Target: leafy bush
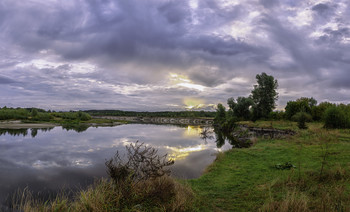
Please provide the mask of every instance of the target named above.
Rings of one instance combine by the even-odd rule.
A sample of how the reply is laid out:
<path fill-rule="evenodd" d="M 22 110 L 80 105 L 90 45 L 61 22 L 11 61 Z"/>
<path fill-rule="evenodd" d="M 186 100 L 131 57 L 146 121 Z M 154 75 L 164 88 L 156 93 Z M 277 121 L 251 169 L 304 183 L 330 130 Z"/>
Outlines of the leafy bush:
<path fill-rule="evenodd" d="M 46 113 L 38 112 L 36 116 L 32 118 L 33 120 L 42 121 L 50 121 L 51 119 L 51 115 L 48 113 Z"/>
<path fill-rule="evenodd" d="M 315 121 L 321 121 L 323 120 L 325 111 L 330 107 L 336 106 L 334 104 L 327 102 L 322 102 L 318 105 L 313 107 L 311 112 L 312 116 L 312 119 Z"/>
<path fill-rule="evenodd" d="M 13 109 L 14 108 L 9 108 L 3 107 L 5 108 L 0 109 L 0 120 L 18 119 L 27 119 L 29 116 L 29 111 L 26 110 L 21 108 Z"/>
<path fill-rule="evenodd" d="M 271 120 L 283 120 L 285 117 L 285 112 L 283 111 L 272 111 L 271 113 L 270 111 L 269 118 Z"/>
<path fill-rule="evenodd" d="M 78 118 L 82 121 L 86 121 L 91 120 L 91 116 L 87 113 L 80 111 L 78 113 Z"/>
<path fill-rule="evenodd" d="M 312 120 L 312 118 L 310 114 L 303 112 L 299 112 L 295 114 L 292 119 L 293 119 L 293 120 L 298 122 L 298 128 L 301 129 L 307 129 L 306 121 L 307 122 L 313 121 Z"/>
<path fill-rule="evenodd" d="M 325 112 L 324 118 L 325 122 L 324 128 L 346 128 L 350 127 L 349 120 L 348 116 L 340 106 L 335 106 L 328 108 Z"/>

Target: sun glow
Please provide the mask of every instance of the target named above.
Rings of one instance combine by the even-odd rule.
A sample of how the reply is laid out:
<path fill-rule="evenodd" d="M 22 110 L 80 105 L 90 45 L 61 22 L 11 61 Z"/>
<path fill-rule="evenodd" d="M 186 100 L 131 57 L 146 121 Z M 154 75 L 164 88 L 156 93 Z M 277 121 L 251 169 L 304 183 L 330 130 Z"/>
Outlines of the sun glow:
<path fill-rule="evenodd" d="M 197 109 L 201 108 L 205 106 L 204 101 L 200 99 L 189 98 L 185 98 L 183 101 L 184 104 L 186 109 Z"/>
<path fill-rule="evenodd" d="M 206 87 L 201 85 L 193 83 L 187 76 L 174 73 L 170 73 L 170 78 L 171 84 L 177 87 L 183 87 L 191 89 L 199 90 L 200 91 L 204 91 L 205 88 Z"/>

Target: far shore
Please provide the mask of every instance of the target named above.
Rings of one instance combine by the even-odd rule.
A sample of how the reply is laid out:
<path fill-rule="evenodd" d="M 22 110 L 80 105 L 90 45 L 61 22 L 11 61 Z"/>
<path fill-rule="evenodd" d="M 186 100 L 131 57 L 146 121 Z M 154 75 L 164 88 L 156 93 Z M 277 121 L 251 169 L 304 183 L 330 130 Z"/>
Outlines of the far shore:
<path fill-rule="evenodd" d="M 62 124 L 56 123 L 23 123 L 19 120 L 14 120 L 16 121 L 0 121 L 0 129 L 15 129 L 34 128 L 38 129 L 43 128 L 52 128 L 58 126 L 62 126 Z M 112 122 L 114 123 L 81 123 L 83 124 L 95 127 L 102 126 L 115 126 L 120 125 L 125 123 L 116 122 Z"/>
<path fill-rule="evenodd" d="M 0 122 L 0 129 L 15 129 L 32 128 L 50 128 L 52 127 L 59 126 L 58 124 L 48 123 L 23 123 L 20 121 L 3 121 L 5 122 Z"/>

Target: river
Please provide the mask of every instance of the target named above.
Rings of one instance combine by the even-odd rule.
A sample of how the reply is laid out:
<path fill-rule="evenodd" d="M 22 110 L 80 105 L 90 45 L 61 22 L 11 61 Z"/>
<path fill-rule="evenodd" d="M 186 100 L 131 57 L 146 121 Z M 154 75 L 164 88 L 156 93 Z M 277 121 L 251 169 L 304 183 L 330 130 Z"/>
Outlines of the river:
<path fill-rule="evenodd" d="M 84 188 L 88 185 L 92 184 L 94 180 L 103 177 L 107 177 L 104 163 L 119 150 L 120 154 L 125 154 L 125 145 L 138 141 L 158 149 L 160 155 L 166 154 L 176 162 L 171 168 L 173 176 L 185 179 L 196 178 L 200 176 L 208 165 L 216 158 L 215 153 L 231 148 L 231 144 L 225 144 L 218 149 L 215 138 L 200 139 L 200 134 L 203 129 L 199 126 L 186 126 L 139 124 L 127 124 L 111 127 L 91 127 L 82 132 L 77 132 L 73 130 L 68 131 L 60 127 L 44 129 L 21 129 L 13 130 L 0 129 L 0 202 L 4 204 L 11 199 L 16 190 L 25 188 L 35 193 L 46 194 L 54 194 L 58 191 L 67 189 L 72 190 Z"/>

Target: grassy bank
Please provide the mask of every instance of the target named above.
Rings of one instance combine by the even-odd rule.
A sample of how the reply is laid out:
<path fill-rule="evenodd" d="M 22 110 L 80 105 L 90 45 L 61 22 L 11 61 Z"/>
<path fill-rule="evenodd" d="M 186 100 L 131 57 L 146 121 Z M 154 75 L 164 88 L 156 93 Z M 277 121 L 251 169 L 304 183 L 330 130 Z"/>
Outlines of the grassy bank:
<path fill-rule="evenodd" d="M 42 202 L 37 200 L 31 193 L 26 191 L 19 194 L 17 199 L 14 203 L 14 208 L 20 211 L 27 212 L 49 212 L 56 211 L 83 212 L 94 211 L 98 212 L 103 211 L 182 211 L 193 211 L 194 209 L 192 204 L 194 196 L 190 187 L 171 178 L 166 176 L 159 178 L 138 183 L 116 183 L 111 180 L 101 179 L 87 189 L 86 190 L 82 190 L 74 195 L 73 198 L 69 198 L 63 194 L 61 194 L 51 201 Z"/>
<path fill-rule="evenodd" d="M 227 152 L 219 154 L 216 161 L 208 167 L 206 173 L 198 179 L 189 181 L 199 200 L 198 207 L 200 211 L 328 211 L 350 211 L 350 181 L 349 176 L 350 172 L 350 130 L 328 130 L 322 129 L 320 124 L 309 124 L 309 130 L 299 130 L 296 136 L 281 140 L 259 140 L 256 145 L 248 149 L 233 149 Z M 278 164 L 284 164 L 290 161 L 296 168 L 281 170 L 274 166 Z M 290 122 L 271 123 L 273 126 L 280 125 L 276 128 L 285 128 L 288 124 L 293 130 L 295 124 Z M 270 122 L 260 122 L 250 125 L 261 126 L 271 125 Z"/>

